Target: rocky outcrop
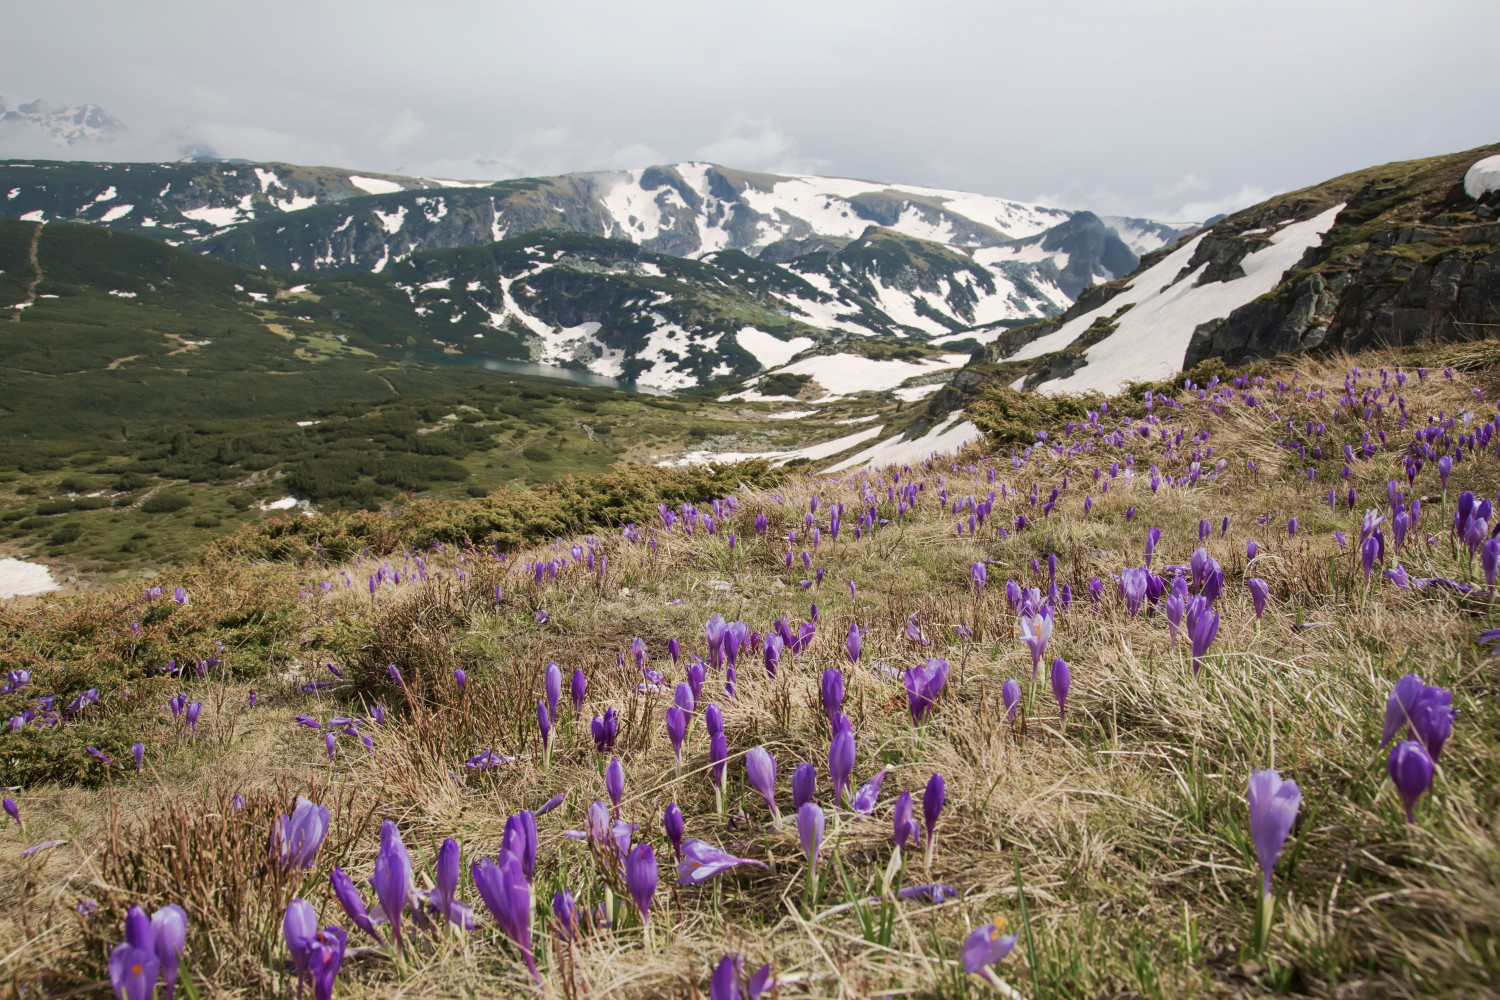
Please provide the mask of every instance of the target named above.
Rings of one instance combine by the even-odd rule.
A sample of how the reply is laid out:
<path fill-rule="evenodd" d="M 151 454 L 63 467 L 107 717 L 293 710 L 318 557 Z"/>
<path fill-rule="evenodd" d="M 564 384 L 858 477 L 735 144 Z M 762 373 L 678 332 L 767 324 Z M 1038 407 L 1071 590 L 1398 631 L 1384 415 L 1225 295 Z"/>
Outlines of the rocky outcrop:
<path fill-rule="evenodd" d="M 1373 181 L 1353 197 L 1322 245 L 1311 250 L 1275 291 L 1196 329 L 1183 360 L 1184 370 L 1214 356 L 1233 366 L 1259 358 L 1312 349 L 1350 350 L 1500 337 L 1500 223 L 1493 221 L 1500 206 L 1500 191 L 1476 203 L 1455 184 L 1424 206 L 1418 218 L 1367 221 L 1371 207 L 1385 206 L 1403 193 L 1398 185 Z"/>

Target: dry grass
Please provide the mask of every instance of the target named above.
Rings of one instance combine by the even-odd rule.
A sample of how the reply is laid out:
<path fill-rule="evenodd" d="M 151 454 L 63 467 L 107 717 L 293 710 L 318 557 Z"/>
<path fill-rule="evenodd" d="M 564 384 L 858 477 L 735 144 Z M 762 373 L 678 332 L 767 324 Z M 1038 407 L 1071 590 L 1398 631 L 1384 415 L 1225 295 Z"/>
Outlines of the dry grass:
<path fill-rule="evenodd" d="M 304 648 L 251 712 L 234 680 L 206 715 L 207 738 L 153 749 L 146 776 L 116 776 L 105 790 L 38 786 L 19 795 L 29 826 L 23 843 L 65 838 L 68 844 L 20 860 L 14 826 L 0 835 L 0 929 L 13 948 L 0 970 L 19 988 L 44 978 L 55 993 L 96 992 L 125 905 L 181 902 L 191 913 L 190 966 L 200 991 L 226 996 L 291 995 L 275 920 L 293 891 L 317 901 L 325 921 L 348 925 L 325 891 L 331 865 L 369 876 L 381 818 L 394 818 L 424 875 L 442 838 L 459 838 L 467 861 L 499 850 L 506 815 L 567 791 L 567 804 L 541 820 L 536 885 L 540 990 L 486 919 L 472 935 L 423 937 L 400 967 L 378 953 L 349 959 L 339 996 L 692 996 L 724 950 L 775 963 L 781 996 L 959 996 L 991 992 L 955 964 L 964 933 L 1001 914 L 1024 938 L 998 971 L 1027 997 L 1243 995 L 1277 991 L 1319 996 L 1490 996 L 1500 989 L 1500 809 L 1495 668 L 1473 641 L 1489 621 L 1486 601 L 1364 583 L 1353 556 L 1334 543 L 1335 529 L 1356 536 L 1364 506 L 1381 506 L 1411 432 L 1439 410 L 1488 409 L 1471 391 L 1488 369 L 1405 384 L 1409 429 L 1378 417 L 1391 443 L 1340 483 L 1341 445 L 1366 427 L 1333 422 L 1349 358 L 1297 364 L 1300 385 L 1328 384 L 1324 399 L 1218 412 L 1189 392 L 1170 426 L 1187 432 L 1175 458 L 1164 462 L 1160 439 L 1127 438 L 1139 475 L 1100 493 L 1091 470 L 1124 458 L 1114 446 L 1014 469 L 1008 455 L 993 464 L 1015 494 L 997 501 L 991 525 L 972 538 L 933 494 L 984 497 L 989 464 L 974 455 L 901 474 L 926 480 L 914 517 L 853 541 L 861 484 L 869 478 L 887 518 L 889 476 L 798 477 L 775 491 L 743 490 L 716 534 L 656 531 L 657 548 L 601 535 L 610 566 L 603 579 L 579 569 L 537 589 L 523 563 L 563 553 L 574 539 L 516 554 L 506 564 L 449 548 L 428 556 L 429 581 L 369 593 L 354 587 L 302 603 Z M 605 791 L 586 721 L 608 704 L 620 711 L 627 814 L 665 863 L 649 942 L 631 921 L 569 945 L 549 933 L 548 900 L 563 886 L 596 905 L 613 879 L 567 831 Z M 721 673 L 704 686 L 723 705 L 731 754 L 726 815 L 716 813 L 703 726 L 695 722 L 679 773 L 661 721 L 675 673 L 666 640 L 702 654 L 704 620 L 715 612 L 762 630 L 779 614 L 804 621 L 813 598 L 821 611 L 817 641 L 771 680 L 756 661 L 741 663 L 736 701 L 723 699 Z M 818 764 L 820 801 L 831 806 L 818 676 L 842 665 L 858 747 L 855 784 L 890 766 L 875 818 L 831 822 L 822 903 L 804 905 L 802 856 L 790 818 L 777 825 L 744 781 L 743 753 L 764 744 L 778 760 L 784 813 L 795 762 Z M 1110 586 L 1099 609 L 1086 600 L 1087 579 L 1140 564 L 1146 526 L 1164 529 L 1155 564 L 1187 562 L 1203 517 L 1214 523 L 1207 547 L 1226 569 L 1220 633 L 1197 678 L 1159 616 L 1130 618 Z M 1452 688 L 1459 718 L 1417 825 L 1406 824 L 1377 746 L 1386 694 L 1405 671 Z M 948 796 L 933 866 L 907 856 L 905 883 L 944 881 L 965 892 L 956 903 L 895 907 L 889 936 L 864 932 L 852 900 L 877 894 L 890 854 L 890 810 L 900 790 L 919 792 L 934 771 L 947 775 Z M 1303 810 L 1275 874 L 1280 906 L 1268 947 L 1254 948 L 1258 880 L 1243 798 L 1250 770 L 1274 766 L 1303 787 Z M 1073 665 L 1065 728 L 1044 675 L 1036 685 L 1003 593 L 1006 577 L 1045 588 L 1049 552 L 1076 596 L 1047 651 Z M 1500 466 L 1484 455 L 1455 467 L 1446 512 L 1430 465 L 1416 482 L 1427 511 L 1400 558 L 1414 576 L 1474 577 L 1478 568 L 1453 554 L 1446 529 L 1458 489 L 1495 496 Z M 313 790 L 337 815 L 317 866 L 299 886 L 268 866 L 263 845 L 274 815 Z M 672 888 L 660 812 L 672 800 L 687 814 L 687 832 L 771 866 L 724 875 L 717 887 Z M 550 660 L 587 672 L 590 698 L 580 725 L 566 709 L 545 771 L 534 716 Z M 904 666 L 943 654 L 954 668 L 932 724 L 914 733 L 900 685 L 868 669 L 875 662 Z M 293 725 L 293 715 L 361 714 L 377 698 L 392 711 L 371 753 L 346 736 L 330 764 L 320 733 Z M 828 573 L 816 595 L 783 566 L 784 540 L 816 495 L 825 537 L 813 561 Z M 1310 485 L 1295 454 L 1275 448 L 1288 418 L 1326 422 L 1336 443 Z M 1149 466 L 1179 475 L 1200 428 L 1225 471 L 1190 488 L 1149 491 Z M 668 680 L 664 694 L 642 693 L 628 649 L 637 635 Z M 309 696 L 298 687 L 334 660 L 352 683 Z M 1242 582 L 1248 574 L 1271 583 L 1272 602 L 1258 625 Z M 1006 723 L 999 690 L 1008 676 L 1023 682 L 1023 718 Z M 1067 475 L 1071 483 L 1048 520 L 1026 498 L 1035 481 L 1043 497 Z M 852 621 L 867 629 L 861 666 L 849 669 L 841 641 Z M 489 747 L 518 760 L 481 774 L 464 762 Z M 1355 512 L 1326 505 L 1328 485 L 1359 490 Z M 976 599 L 967 567 L 989 559 L 990 586 Z M 844 534 L 828 540 L 826 510 L 845 501 Z M 915 614 L 933 645 L 921 647 L 903 632 Z M 1019 512 L 1037 521 L 1028 531 L 997 537 Z M 92 919 L 71 912 L 84 896 L 101 903 Z M 754 537 L 757 512 L 772 521 L 767 540 Z M 401 663 L 405 688 L 390 684 L 387 663 Z M 470 683 L 461 696 L 451 675 L 461 665 Z M 363 584 L 369 563 L 345 566 Z M 1261 553 L 1245 567 L 1246 540 Z M 237 790 L 247 808 L 225 810 Z"/>

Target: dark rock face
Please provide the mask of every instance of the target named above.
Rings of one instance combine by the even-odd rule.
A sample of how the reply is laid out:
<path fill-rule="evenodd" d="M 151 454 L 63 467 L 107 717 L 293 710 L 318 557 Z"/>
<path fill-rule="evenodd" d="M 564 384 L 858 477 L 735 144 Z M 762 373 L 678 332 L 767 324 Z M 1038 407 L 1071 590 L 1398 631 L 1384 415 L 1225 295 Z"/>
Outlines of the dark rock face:
<path fill-rule="evenodd" d="M 1407 226 L 1376 233 L 1358 267 L 1325 267 L 1293 278 L 1272 294 L 1234 311 L 1224 319 L 1199 326 L 1182 361 L 1185 370 L 1210 357 L 1221 357 L 1230 365 L 1283 353 L 1318 348 L 1351 350 L 1487 338 L 1500 335 L 1500 225 L 1485 224 L 1461 227 Z M 1416 246 L 1431 253 L 1415 256 L 1405 248 Z M 1447 249 L 1435 249 L 1433 244 L 1451 244 Z"/>

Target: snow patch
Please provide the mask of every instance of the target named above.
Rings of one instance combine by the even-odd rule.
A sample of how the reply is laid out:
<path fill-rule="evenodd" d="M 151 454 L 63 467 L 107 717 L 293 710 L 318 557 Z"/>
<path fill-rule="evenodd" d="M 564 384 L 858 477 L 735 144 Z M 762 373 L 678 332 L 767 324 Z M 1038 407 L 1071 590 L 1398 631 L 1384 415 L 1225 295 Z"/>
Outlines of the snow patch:
<path fill-rule="evenodd" d="M 962 411 L 952 414 L 926 434 L 908 442 L 899 435 L 885 440 L 824 470 L 828 473 L 859 467 L 874 467 L 922 461 L 934 453 L 953 452 L 981 436 L 979 429 L 969 421 L 961 419 Z"/>
<path fill-rule="evenodd" d="M 108 223 L 122 218 L 134 210 L 134 206 L 130 204 L 123 204 L 114 207 L 105 212 L 101 217 L 100 222 Z"/>
<path fill-rule="evenodd" d="M 401 184 L 388 180 L 351 175 L 347 178 L 351 185 L 368 194 L 379 195 L 395 193 L 405 189 Z"/>
<path fill-rule="evenodd" d="M 202 222 L 217 228 L 221 228 L 232 225 L 238 222 L 240 218 L 240 210 L 238 206 L 206 207 L 181 210 L 182 215 L 195 221 Z"/>
<path fill-rule="evenodd" d="M 1023 360 L 1064 348 L 1100 317 L 1114 315 L 1127 303 L 1134 306 L 1119 319 L 1116 331 L 1086 351 L 1084 367 L 1067 378 L 1041 383 L 1039 391 L 1048 394 L 1118 391 L 1126 382 L 1164 379 L 1179 371 L 1196 325 L 1220 318 L 1275 288 L 1284 273 L 1298 262 L 1307 249 L 1318 244 L 1345 206 L 1342 202 L 1315 217 L 1288 225 L 1269 236 L 1269 245 L 1247 255 L 1241 263 L 1245 275 L 1232 281 L 1195 284 L 1206 264 L 1180 280 L 1175 279 L 1203 237 L 1197 237 L 1136 277 L 1123 292 L 1100 307 L 1074 318 L 1058 330 L 1023 347 L 1010 359 Z"/>
<path fill-rule="evenodd" d="M 752 355 L 763 368 L 771 368 L 788 362 L 797 354 L 815 345 L 816 341 L 806 337 L 795 337 L 789 340 L 783 340 L 753 327 L 744 327 L 734 336 L 740 347 Z"/>
<path fill-rule="evenodd" d="M 398 206 L 395 211 L 387 213 L 377 209 L 372 209 L 373 213 L 378 219 L 387 233 L 393 235 L 401 231 L 408 211 L 407 206 Z"/>
<path fill-rule="evenodd" d="M 12 558 L 0 558 L 0 599 L 44 593 L 58 589 L 58 585 L 52 578 L 50 569 L 46 566 Z"/>

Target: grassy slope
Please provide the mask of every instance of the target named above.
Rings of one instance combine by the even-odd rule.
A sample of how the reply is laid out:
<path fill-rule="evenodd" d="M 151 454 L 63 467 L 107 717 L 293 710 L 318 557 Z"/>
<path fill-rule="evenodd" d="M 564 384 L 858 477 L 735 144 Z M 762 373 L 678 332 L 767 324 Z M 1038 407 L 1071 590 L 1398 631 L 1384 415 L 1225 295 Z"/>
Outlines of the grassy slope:
<path fill-rule="evenodd" d="M 114 756 L 135 737 L 149 745 L 144 775 L 114 774 L 111 792 L 40 783 L 17 794 L 29 828 L 8 842 L 69 841 L 26 859 L 0 852 L 0 918 L 27 978 L 48 971 L 54 990 L 96 984 L 128 903 L 182 902 L 190 912 L 189 960 L 198 986 L 248 996 L 287 995 L 278 918 L 294 892 L 315 901 L 324 923 L 348 924 L 326 893 L 328 867 L 338 862 L 364 884 L 382 816 L 398 822 L 424 879 L 438 841 L 454 835 L 469 858 L 496 853 L 505 815 L 567 790 L 568 803 L 540 822 L 535 926 L 548 993 L 641 997 L 699 990 L 722 949 L 744 950 L 749 969 L 773 960 L 783 995 L 987 996 L 989 988 L 954 965 L 965 932 L 999 915 L 1024 937 L 998 971 L 1027 996 L 1235 996 L 1274 990 L 1321 996 L 1491 995 L 1500 985 L 1500 857 L 1494 830 L 1500 751 L 1493 673 L 1473 639 L 1489 623 L 1486 602 L 1363 582 L 1332 533 L 1358 531 L 1358 511 L 1330 512 L 1323 495 L 1343 464 L 1332 446 L 1310 484 L 1296 455 L 1275 448 L 1290 420 L 1326 422 L 1333 445 L 1358 440 L 1362 425 L 1335 420 L 1346 368 L 1304 359 L 1269 375 L 1330 392 L 1221 409 L 1189 389 L 1167 424 L 1185 443 L 1169 460 L 1155 435 L 1059 460 L 996 463 L 1015 495 L 997 502 L 992 527 L 1037 514 L 1025 495 L 1070 481 L 1053 515 L 1024 532 L 961 534 L 934 494 L 984 495 L 985 461 L 901 471 L 925 486 L 913 517 L 857 541 L 850 537 L 865 477 L 810 478 L 742 491 L 715 535 L 657 532 L 654 550 L 597 530 L 608 571 L 569 570 L 538 590 L 524 564 L 567 551 L 546 544 L 501 564 L 488 553 L 411 546 L 440 533 L 431 517 L 360 536 L 347 516 L 303 524 L 278 561 L 246 569 L 245 554 L 271 555 L 266 531 L 251 532 L 186 573 L 192 605 L 149 609 L 131 589 L 79 602 L 34 602 L 8 621 L 4 653 L 16 662 L 82 662 L 91 635 L 111 634 L 112 661 L 145 672 L 167 655 L 204 658 L 216 632 L 228 640 L 227 666 L 179 683 L 161 679 L 132 709 L 109 688 L 89 719 L 61 726 L 55 741 L 78 743 L 87 725 L 110 729 Z M 563 885 L 597 904 L 605 885 L 582 846 L 561 836 L 604 791 L 586 724 L 560 726 L 549 771 L 542 768 L 533 710 L 549 659 L 589 675 L 588 714 L 619 708 L 628 816 L 667 858 L 658 816 L 671 799 L 688 815 L 688 833 L 776 866 L 724 876 L 719 889 L 661 887 L 648 944 L 631 920 L 566 949 L 547 930 L 547 900 Z M 701 652 L 703 620 L 718 612 L 762 630 L 779 613 L 802 620 L 810 597 L 782 564 L 785 531 L 798 529 L 814 495 L 824 529 L 830 502 L 849 504 L 838 543 L 825 534 L 814 563 L 827 569 L 817 641 L 772 682 L 755 663 L 742 663 L 736 702 L 723 701 L 731 756 L 727 819 L 715 815 L 702 726 L 694 726 L 679 775 L 660 723 L 664 696 L 641 694 L 636 671 L 615 666 L 635 635 L 645 638 L 651 665 L 677 682 L 665 641 Z M 764 743 L 780 761 L 782 810 L 795 761 L 817 763 L 820 801 L 831 806 L 817 677 L 843 665 L 859 751 L 855 782 L 891 765 L 874 819 L 832 823 L 822 871 L 833 883 L 820 905 L 806 908 L 797 836 L 744 787 L 742 754 Z M 1147 525 L 1164 529 L 1156 565 L 1188 561 L 1202 517 L 1231 523 L 1205 543 L 1226 570 L 1220 632 L 1197 678 L 1159 617 L 1130 618 L 1111 588 L 1097 611 L 1083 599 L 1085 580 L 1139 564 Z M 1385 697 L 1405 671 L 1453 689 L 1458 721 L 1416 825 L 1405 824 L 1377 746 Z M 889 858 L 891 804 L 903 788 L 919 792 L 933 771 L 948 776 L 948 800 L 932 865 L 909 853 L 905 882 L 947 881 L 966 895 L 942 907 L 902 903 L 887 936 L 865 934 L 845 894 L 874 895 Z M 406 983 L 438 996 L 525 994 L 525 971 L 484 914 L 475 936 L 423 939 L 406 963 Z M 1405 383 L 1408 429 L 1378 416 L 1391 442 L 1350 473 L 1360 504 L 1380 505 L 1412 430 L 1500 390 L 1492 351 L 1451 350 L 1470 373 Z M 1273 766 L 1302 785 L 1304 806 L 1275 874 L 1280 906 L 1267 950 L 1251 945 L 1259 878 L 1246 829 L 1245 782 L 1251 769 Z M 1073 664 L 1065 728 L 1044 678 L 1034 685 L 1002 593 L 1005 577 L 1045 587 L 1048 552 L 1077 596 L 1047 650 Z M 1400 557 L 1413 574 L 1470 577 L 1477 568 L 1452 554 L 1446 526 L 1457 489 L 1493 496 L 1500 480 L 1492 457 L 1458 464 L 1445 508 L 1431 464 L 1415 484 L 1427 510 Z M 263 867 L 266 830 L 299 792 L 319 796 L 336 814 L 317 865 L 301 884 Z M 868 669 L 874 661 L 904 666 L 944 654 L 954 669 L 931 726 L 914 735 L 901 688 Z M 383 698 L 396 714 L 373 734 L 375 753 L 340 735 L 331 764 L 320 733 L 293 725 L 293 715 L 363 714 L 361 698 Z M 1227 464 L 1221 478 L 1152 494 L 1145 468 L 1183 475 L 1197 430 Z M 394 965 L 369 954 L 345 962 L 340 997 L 390 996 L 397 988 Z M 150 709 L 179 687 L 207 705 L 196 740 Z M 409 574 L 424 553 L 428 578 L 368 595 L 363 583 L 381 557 Z M 1008 725 L 997 698 L 1005 677 L 1023 680 L 1022 721 Z M 486 776 L 463 768 L 463 761 L 488 747 L 521 759 Z M 1141 475 L 1103 490 L 1091 475 L 1131 454 Z M 1241 581 L 1254 574 L 1269 581 L 1272 601 L 1258 624 Z M 849 668 L 841 641 L 852 621 L 866 630 L 862 666 Z M 330 678 L 322 663 L 335 661 L 352 681 L 312 696 L 300 684 Z M 1400 358 L 1360 358 L 1365 389 Z M 154 614 L 136 657 L 123 622 Z M 967 568 L 988 559 L 990 586 L 976 599 Z M 78 921 L 69 908 L 81 896 L 100 901 L 98 917 Z M 890 518 L 889 471 L 870 484 Z M 407 694 L 391 688 L 386 663 L 402 664 Z M 308 532 L 355 542 L 316 551 Z M 16 737 L 0 734 L 0 757 L 18 760 Z M 86 680 L 76 671 L 53 683 L 68 694 Z M 769 540 L 754 539 L 755 514 L 771 519 Z M 710 677 L 703 700 L 721 699 L 722 675 Z M 914 614 L 932 646 L 906 638 Z M 470 682 L 460 697 L 451 675 L 461 664 Z M 640 495 L 628 477 L 605 491 Z M 460 895 L 479 905 L 466 868 Z"/>
<path fill-rule="evenodd" d="M 406 298 L 387 278 L 318 279 L 305 292 L 289 293 L 296 276 L 248 271 L 164 244 L 96 227 L 48 224 L 38 245 L 42 297 L 14 323 L 6 309 L 0 320 L 0 541 L 7 553 L 49 558 L 58 569 L 91 573 L 174 562 L 205 541 L 262 516 L 254 503 L 292 495 L 325 508 L 380 506 L 403 490 L 448 497 L 542 483 L 673 450 L 714 435 L 768 432 L 757 448 L 808 435 L 805 424 L 764 425 L 711 401 L 694 404 L 461 367 L 420 364 L 399 359 L 406 347 L 431 347 Z M 20 301 L 34 275 L 27 255 L 35 224 L 0 221 L 0 304 Z M 464 254 L 455 251 L 434 255 L 434 268 Z"/>

